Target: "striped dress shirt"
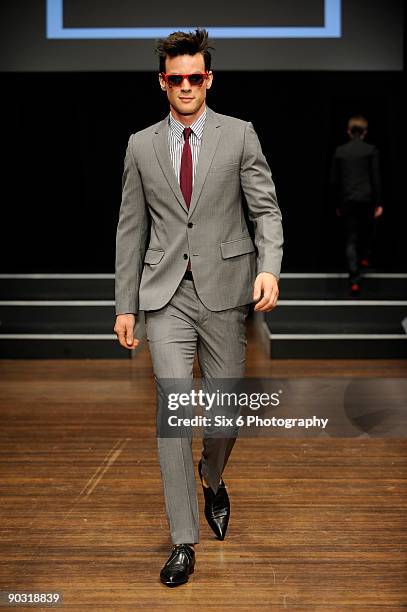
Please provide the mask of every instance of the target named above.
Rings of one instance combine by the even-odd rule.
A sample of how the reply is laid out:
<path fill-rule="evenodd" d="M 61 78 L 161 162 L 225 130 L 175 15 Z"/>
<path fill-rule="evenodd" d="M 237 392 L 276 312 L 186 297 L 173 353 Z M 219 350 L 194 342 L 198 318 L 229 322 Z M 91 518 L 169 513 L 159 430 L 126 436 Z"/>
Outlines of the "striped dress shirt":
<path fill-rule="evenodd" d="M 171 159 L 178 182 L 180 182 L 180 172 L 181 160 L 184 143 L 183 131 L 186 126 L 173 117 L 172 113 L 169 114 L 169 128 L 168 132 L 169 150 Z M 202 137 L 206 116 L 206 106 L 204 111 L 196 121 L 189 126 L 192 130 L 189 139 L 192 154 L 193 168 L 193 183 L 195 177 Z"/>

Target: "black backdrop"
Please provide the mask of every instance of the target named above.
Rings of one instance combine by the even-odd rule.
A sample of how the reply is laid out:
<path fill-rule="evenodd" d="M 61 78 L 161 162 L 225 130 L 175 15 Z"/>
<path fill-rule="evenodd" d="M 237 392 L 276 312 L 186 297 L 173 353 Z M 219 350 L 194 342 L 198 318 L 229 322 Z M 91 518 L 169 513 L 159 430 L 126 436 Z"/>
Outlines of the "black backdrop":
<path fill-rule="evenodd" d="M 116 227 L 120 203 L 123 160 L 128 138 L 131 133 L 159 120 L 168 112 L 165 95 L 159 90 L 155 74 L 135 72 L 110 73 L 4 73 L 0 75 L 1 84 L 2 197 L 1 272 L 113 272 Z M 331 156 L 334 146 L 346 141 L 346 121 L 350 113 L 364 113 L 370 121 L 368 140 L 379 146 L 383 173 L 385 214 L 377 225 L 375 261 L 379 269 L 404 271 L 407 212 L 402 180 L 404 171 L 402 125 L 402 72 L 216 72 L 213 86 L 208 95 L 208 105 L 216 111 L 252 121 L 258 133 L 273 173 L 283 217 L 285 242 L 282 271 L 319 271 L 340 270 L 344 266 L 341 227 L 328 196 L 327 181 Z"/>

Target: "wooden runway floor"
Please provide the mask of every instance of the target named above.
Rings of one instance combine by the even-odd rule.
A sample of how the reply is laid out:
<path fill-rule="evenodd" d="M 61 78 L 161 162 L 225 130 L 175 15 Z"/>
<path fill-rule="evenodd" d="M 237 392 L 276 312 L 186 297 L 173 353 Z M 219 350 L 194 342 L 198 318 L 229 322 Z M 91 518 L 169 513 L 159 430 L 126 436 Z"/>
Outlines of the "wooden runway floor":
<path fill-rule="evenodd" d="M 65 609 L 74 610 L 219 610 L 396 610 L 407 608 L 407 445 L 404 439 L 238 439 L 224 474 L 231 502 L 231 518 L 225 542 L 216 541 L 204 519 L 202 490 L 197 476 L 201 527 L 200 542 L 196 547 L 196 569 L 188 584 L 171 590 L 159 584 L 159 572 L 171 549 L 156 452 L 154 395 L 151 364 L 145 343 L 133 360 L 76 360 L 0 361 L 1 393 L 1 535 L 0 590 L 63 592 Z M 330 361 L 268 360 L 252 323 L 248 348 L 248 376 L 279 377 L 406 377 L 406 361 Z M 197 466 L 201 448 L 199 438 L 194 439 L 194 454 Z"/>

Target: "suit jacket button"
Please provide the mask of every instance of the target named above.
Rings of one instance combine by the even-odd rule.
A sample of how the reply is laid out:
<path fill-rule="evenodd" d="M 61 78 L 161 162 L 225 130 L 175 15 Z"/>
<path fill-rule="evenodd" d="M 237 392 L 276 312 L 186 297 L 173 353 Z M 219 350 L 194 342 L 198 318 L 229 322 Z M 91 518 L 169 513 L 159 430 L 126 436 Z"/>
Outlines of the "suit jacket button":
<path fill-rule="evenodd" d="M 193 223 L 191 222 L 188 223 L 188 228 L 192 228 L 193 227 Z"/>
<path fill-rule="evenodd" d="M 184 253 L 183 257 L 184 259 L 188 259 L 188 254 Z"/>

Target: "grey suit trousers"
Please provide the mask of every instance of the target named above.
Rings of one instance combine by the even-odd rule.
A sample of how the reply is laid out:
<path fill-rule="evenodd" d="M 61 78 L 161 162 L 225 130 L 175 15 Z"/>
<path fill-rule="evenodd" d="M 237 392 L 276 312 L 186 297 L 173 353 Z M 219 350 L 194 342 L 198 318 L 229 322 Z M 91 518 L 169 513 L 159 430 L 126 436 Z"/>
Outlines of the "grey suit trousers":
<path fill-rule="evenodd" d="M 159 310 L 145 311 L 146 331 L 152 360 L 155 379 L 192 379 L 194 359 L 197 351 L 202 378 L 239 378 L 244 377 L 246 346 L 246 327 L 245 322 L 249 309 L 249 304 L 219 311 L 210 311 L 198 297 L 193 280 L 183 279 L 169 302 Z M 199 515 L 192 449 L 192 437 L 163 438 L 157 436 L 157 447 L 168 523 L 173 543 L 199 543 Z M 205 429 L 202 444 L 202 472 L 206 481 L 216 494 L 221 476 L 236 440 L 231 437 L 220 438 L 205 436 Z"/>

